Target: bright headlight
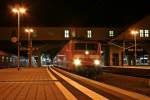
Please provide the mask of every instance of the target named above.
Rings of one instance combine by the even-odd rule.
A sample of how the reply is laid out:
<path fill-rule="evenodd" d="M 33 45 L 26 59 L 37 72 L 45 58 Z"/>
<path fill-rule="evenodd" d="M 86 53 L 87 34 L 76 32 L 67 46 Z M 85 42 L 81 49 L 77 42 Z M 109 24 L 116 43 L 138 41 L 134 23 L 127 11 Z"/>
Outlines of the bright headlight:
<path fill-rule="evenodd" d="M 89 53 L 89 51 L 86 50 L 85 53 L 87 56 Z"/>
<path fill-rule="evenodd" d="M 73 63 L 77 66 L 81 65 L 81 60 L 79 59 L 74 59 L 74 62 Z"/>
<path fill-rule="evenodd" d="M 100 65 L 100 61 L 98 60 L 94 60 L 94 64 L 96 65 Z"/>

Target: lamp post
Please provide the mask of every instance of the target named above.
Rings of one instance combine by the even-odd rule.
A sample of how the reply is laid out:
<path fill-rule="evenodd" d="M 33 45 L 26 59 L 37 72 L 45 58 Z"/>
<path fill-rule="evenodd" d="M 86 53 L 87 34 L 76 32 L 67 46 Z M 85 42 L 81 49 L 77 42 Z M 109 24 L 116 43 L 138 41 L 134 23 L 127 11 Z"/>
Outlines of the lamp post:
<path fill-rule="evenodd" d="M 31 34 L 35 31 L 31 28 L 28 28 L 24 30 L 26 31 L 24 32 L 28 33 L 28 66 L 31 67 L 32 67 L 32 43 Z"/>
<path fill-rule="evenodd" d="M 26 11 L 27 10 L 23 7 L 18 6 L 14 8 L 12 8 L 12 12 L 16 14 L 17 14 L 18 18 L 18 30 L 17 37 L 18 51 L 18 59 L 17 68 L 19 71 L 20 61 L 20 15 L 25 13 Z"/>
<path fill-rule="evenodd" d="M 134 30 L 130 32 L 132 33 L 131 34 L 135 35 L 134 36 L 134 41 L 135 49 L 134 56 L 135 58 L 134 57 L 135 63 L 135 67 L 136 65 L 136 60 L 137 56 L 136 51 L 136 37 L 138 33 L 139 32 Z"/>

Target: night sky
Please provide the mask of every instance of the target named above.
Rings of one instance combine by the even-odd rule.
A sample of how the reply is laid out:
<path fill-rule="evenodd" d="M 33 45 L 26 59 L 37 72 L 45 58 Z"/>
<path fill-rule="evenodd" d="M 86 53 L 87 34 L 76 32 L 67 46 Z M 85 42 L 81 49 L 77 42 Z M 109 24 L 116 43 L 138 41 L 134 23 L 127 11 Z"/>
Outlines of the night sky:
<path fill-rule="evenodd" d="M 16 26 L 17 22 L 17 16 L 16 16 L 11 12 L 10 7 L 13 6 L 17 3 L 24 5 L 28 8 L 27 14 L 21 17 L 21 25 L 24 26 L 50 26 L 79 27 L 116 27 L 129 25 L 149 14 L 150 14 L 150 0 L 0 0 L 0 26 Z"/>

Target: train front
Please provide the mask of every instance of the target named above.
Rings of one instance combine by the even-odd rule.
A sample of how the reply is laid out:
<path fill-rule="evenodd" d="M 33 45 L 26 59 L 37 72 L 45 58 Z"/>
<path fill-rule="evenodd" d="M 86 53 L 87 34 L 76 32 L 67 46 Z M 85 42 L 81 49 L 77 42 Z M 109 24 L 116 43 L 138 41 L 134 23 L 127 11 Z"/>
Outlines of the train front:
<path fill-rule="evenodd" d="M 101 52 L 100 54 L 101 50 L 100 45 L 98 42 L 86 41 L 84 42 L 75 42 L 73 46 L 73 64 L 76 70 L 94 70 L 99 68 L 101 63 L 100 57 L 101 59 Z"/>

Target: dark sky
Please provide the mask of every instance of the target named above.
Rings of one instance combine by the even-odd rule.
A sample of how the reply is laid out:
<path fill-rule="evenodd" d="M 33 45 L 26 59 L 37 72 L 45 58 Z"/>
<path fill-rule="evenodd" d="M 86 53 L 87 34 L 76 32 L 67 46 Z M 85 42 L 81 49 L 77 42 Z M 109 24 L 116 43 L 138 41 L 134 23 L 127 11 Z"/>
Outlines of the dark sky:
<path fill-rule="evenodd" d="M 129 25 L 149 14 L 150 14 L 150 0 L 0 0 L 0 26 L 16 26 L 17 22 L 17 16 L 15 16 L 12 12 L 11 14 L 10 6 L 14 5 L 18 2 L 28 7 L 28 9 L 27 14 L 21 17 L 21 24 L 24 26 L 59 26 L 86 27 L 115 27 Z"/>

